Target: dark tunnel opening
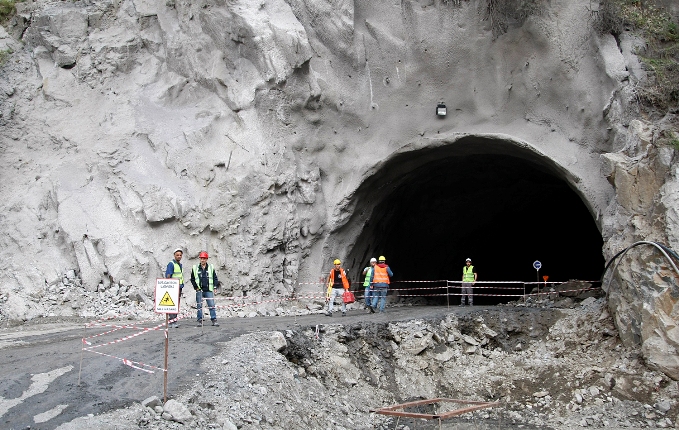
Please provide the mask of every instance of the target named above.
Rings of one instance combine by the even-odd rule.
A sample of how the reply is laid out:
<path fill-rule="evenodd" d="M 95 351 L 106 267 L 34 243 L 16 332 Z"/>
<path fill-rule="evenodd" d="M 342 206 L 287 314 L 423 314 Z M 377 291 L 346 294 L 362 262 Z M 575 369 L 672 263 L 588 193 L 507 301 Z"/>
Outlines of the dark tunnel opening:
<path fill-rule="evenodd" d="M 396 288 L 423 288 L 434 284 L 399 284 L 399 281 L 461 280 L 465 258 L 471 258 L 478 274 L 479 286 L 485 281 L 511 281 L 534 282 L 547 274 L 549 281 L 564 282 L 570 280 L 597 281 L 601 275 L 605 263 L 602 253 L 602 237 L 591 214 L 579 196 L 565 181 L 535 162 L 504 154 L 470 154 L 461 156 L 450 156 L 426 163 L 406 173 L 390 191 L 382 193 L 352 252 L 358 277 L 361 268 L 366 266 L 370 257 L 385 256 L 394 273 L 393 281 Z M 493 304 L 510 301 L 515 298 L 478 297 L 474 304 Z M 537 259 L 543 265 L 538 273 L 532 266 Z"/>

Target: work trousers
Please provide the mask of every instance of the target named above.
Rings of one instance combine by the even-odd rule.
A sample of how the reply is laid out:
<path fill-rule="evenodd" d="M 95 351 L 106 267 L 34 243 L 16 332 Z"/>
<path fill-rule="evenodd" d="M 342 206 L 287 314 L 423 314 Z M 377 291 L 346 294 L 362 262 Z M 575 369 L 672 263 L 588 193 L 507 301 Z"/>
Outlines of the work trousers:
<path fill-rule="evenodd" d="M 465 297 L 469 298 L 468 299 L 468 303 L 469 305 L 473 305 L 473 289 L 472 287 L 473 283 L 462 282 L 462 289 L 461 304 L 464 305 L 465 303 Z"/>
<path fill-rule="evenodd" d="M 343 298 L 344 288 L 332 288 L 332 292 L 329 298 L 328 308 L 328 312 L 332 312 L 333 310 L 334 305 L 334 301 L 337 296 L 339 296 L 342 301 L 342 312 L 346 312 L 346 305 L 344 302 Z"/>

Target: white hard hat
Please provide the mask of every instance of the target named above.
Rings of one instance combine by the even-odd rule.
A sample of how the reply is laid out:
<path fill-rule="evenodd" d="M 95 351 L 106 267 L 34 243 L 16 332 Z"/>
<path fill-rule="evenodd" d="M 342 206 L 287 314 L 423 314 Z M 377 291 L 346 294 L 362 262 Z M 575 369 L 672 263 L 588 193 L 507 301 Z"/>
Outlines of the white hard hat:
<path fill-rule="evenodd" d="M 473 261 L 469 258 L 467 258 L 466 261 Z"/>
<path fill-rule="evenodd" d="M 180 248 L 176 248 L 173 252 L 173 254 L 177 252 L 182 252 L 183 255 L 183 250 Z"/>
<path fill-rule="evenodd" d="M 375 259 L 374 257 L 370 259 L 371 264 L 373 262 L 377 262 L 376 257 Z"/>

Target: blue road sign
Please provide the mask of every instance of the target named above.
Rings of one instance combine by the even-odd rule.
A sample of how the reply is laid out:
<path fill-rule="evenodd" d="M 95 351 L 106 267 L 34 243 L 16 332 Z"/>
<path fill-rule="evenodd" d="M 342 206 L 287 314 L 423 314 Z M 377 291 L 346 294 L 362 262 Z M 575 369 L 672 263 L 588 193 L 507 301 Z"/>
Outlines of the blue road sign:
<path fill-rule="evenodd" d="M 539 270 L 541 267 L 541 262 L 536 260 L 533 264 L 533 267 L 537 270 Z"/>

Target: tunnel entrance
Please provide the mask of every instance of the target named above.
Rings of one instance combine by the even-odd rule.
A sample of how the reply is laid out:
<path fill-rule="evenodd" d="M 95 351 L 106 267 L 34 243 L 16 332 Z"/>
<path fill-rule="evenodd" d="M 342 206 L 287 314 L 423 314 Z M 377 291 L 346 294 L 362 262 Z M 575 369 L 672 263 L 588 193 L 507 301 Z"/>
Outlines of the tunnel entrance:
<path fill-rule="evenodd" d="M 371 192 L 360 193 L 356 209 L 360 211 L 361 198 L 372 200 L 374 206 L 355 242 L 348 261 L 355 267 L 352 271 L 358 275 L 370 257 L 384 255 L 395 274 L 393 280 L 460 280 L 465 258 L 471 258 L 481 281 L 537 281 L 537 273 L 532 264 L 537 259 L 543 264 L 538 276 L 548 275 L 550 281 L 599 280 L 605 263 L 602 253 L 602 237 L 591 214 L 583 201 L 548 161 L 525 155 L 519 147 L 510 151 L 497 149 L 513 146 L 477 138 L 469 138 L 464 146 L 458 145 L 456 149 L 436 148 L 423 155 L 424 161 L 417 163 L 418 154 L 409 153 L 407 158 L 396 157 L 385 164 L 370 182 Z"/>

